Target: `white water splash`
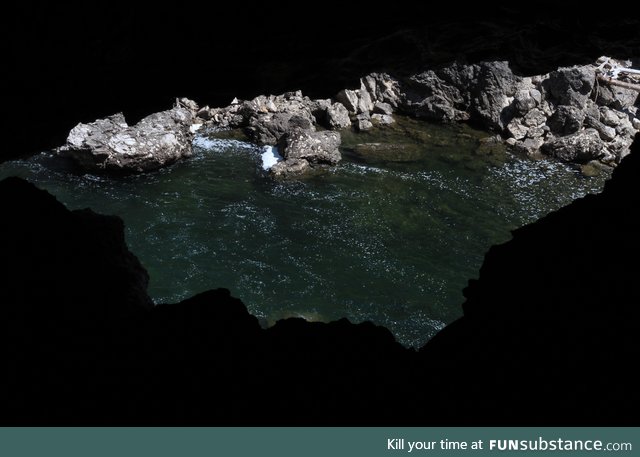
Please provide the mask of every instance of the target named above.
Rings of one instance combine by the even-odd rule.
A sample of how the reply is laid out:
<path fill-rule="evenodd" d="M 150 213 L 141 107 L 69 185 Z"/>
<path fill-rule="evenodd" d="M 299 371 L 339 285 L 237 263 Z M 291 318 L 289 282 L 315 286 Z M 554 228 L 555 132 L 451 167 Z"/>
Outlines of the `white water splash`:
<path fill-rule="evenodd" d="M 263 151 L 261 155 L 262 163 L 262 169 L 267 170 L 277 163 L 283 160 L 282 156 L 279 153 L 277 147 L 271 146 L 264 146 Z"/>
<path fill-rule="evenodd" d="M 213 151 L 222 151 L 227 150 L 230 148 L 241 149 L 254 151 L 258 149 L 255 145 L 245 142 L 237 140 L 225 139 L 209 138 L 205 136 L 196 136 L 193 141 L 192 145 L 201 149 Z"/>

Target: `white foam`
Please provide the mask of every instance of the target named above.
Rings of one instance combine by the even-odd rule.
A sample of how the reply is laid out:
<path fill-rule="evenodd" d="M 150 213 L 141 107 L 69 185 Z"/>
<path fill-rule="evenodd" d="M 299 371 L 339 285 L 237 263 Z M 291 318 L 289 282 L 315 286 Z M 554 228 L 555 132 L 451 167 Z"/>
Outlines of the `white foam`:
<path fill-rule="evenodd" d="M 262 169 L 267 170 L 277 163 L 283 160 L 282 156 L 279 153 L 277 147 L 271 146 L 264 146 L 263 151 L 261 155 L 262 163 Z"/>
<path fill-rule="evenodd" d="M 206 150 L 221 151 L 230 148 L 249 150 L 254 151 L 258 149 L 255 145 L 245 142 L 237 140 L 209 138 L 204 136 L 196 136 L 192 142 L 193 146 Z"/>

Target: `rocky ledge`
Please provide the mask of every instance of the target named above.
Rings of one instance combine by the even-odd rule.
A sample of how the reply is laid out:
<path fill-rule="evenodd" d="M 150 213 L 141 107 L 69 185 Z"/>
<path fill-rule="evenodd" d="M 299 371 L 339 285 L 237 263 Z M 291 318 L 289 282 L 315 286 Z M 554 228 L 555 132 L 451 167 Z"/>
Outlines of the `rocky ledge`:
<path fill-rule="evenodd" d="M 143 172 L 155 170 L 173 163 L 182 158 L 190 157 L 192 153 L 193 130 L 191 129 L 194 117 L 189 109 L 178 104 L 173 109 L 153 114 L 146 117 L 133 126 L 129 126 L 121 113 L 87 124 L 80 123 L 70 131 L 65 145 L 57 148 L 56 153 L 63 157 L 69 157 L 78 163 L 83 169 L 94 172 Z"/>
<path fill-rule="evenodd" d="M 174 109 L 149 116 L 133 127 L 128 127 L 120 114 L 88 124 L 79 124 L 70 132 L 66 145 L 58 149 L 59 154 L 71 157 L 85 168 L 94 171 L 125 171 L 137 172 L 153 170 L 190 155 L 192 132 L 204 126 L 203 132 L 214 135 L 221 130 L 242 129 L 249 139 L 257 145 L 279 147 L 283 160 L 270 170 L 275 177 L 297 176 L 319 166 L 336 165 L 341 159 L 339 130 L 352 128 L 358 131 L 383 127 L 394 122 L 393 114 L 398 113 L 437 122 L 470 122 L 496 134 L 496 140 L 503 142 L 514 152 L 536 157 L 546 155 L 567 162 L 615 167 L 627 153 L 640 124 L 638 113 L 638 85 L 631 83 L 616 84 L 606 77 L 607 69 L 624 67 L 625 63 L 602 57 L 596 64 L 561 68 L 548 74 L 524 77 L 514 74 L 507 62 L 483 62 L 476 64 L 454 64 L 401 78 L 382 73 L 372 73 L 360 79 L 360 88 L 342 90 L 332 99 L 310 99 L 298 91 L 275 96 L 260 96 L 248 101 L 235 100 L 227 107 L 217 108 L 201 107 L 193 100 L 181 99 Z"/>

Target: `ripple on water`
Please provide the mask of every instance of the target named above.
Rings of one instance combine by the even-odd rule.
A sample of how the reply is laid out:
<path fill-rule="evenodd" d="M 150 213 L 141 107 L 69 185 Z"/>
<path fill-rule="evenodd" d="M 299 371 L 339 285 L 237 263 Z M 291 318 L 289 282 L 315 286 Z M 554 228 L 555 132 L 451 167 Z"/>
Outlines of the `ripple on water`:
<path fill-rule="evenodd" d="M 389 328 L 404 345 L 420 346 L 447 323 L 461 316 L 462 290 L 469 278 L 476 276 L 488 246 L 509 239 L 510 231 L 603 186 L 604 178 L 584 178 L 568 165 L 511 158 L 498 165 L 466 167 L 465 160 L 450 161 L 456 150 L 428 149 L 419 161 L 403 163 L 368 163 L 347 158 L 334 171 L 302 181 L 273 182 L 261 171 L 263 149 L 237 140 L 216 140 L 199 136 L 194 141 L 194 158 L 151 174 L 116 178 L 75 173 L 67 164 L 47 154 L 0 164 L 0 178 L 16 174 L 50 191 L 72 209 L 88 207 L 105 214 L 118 214 L 125 220 L 127 242 L 152 276 L 149 291 L 156 302 L 174 302 L 213 287 L 226 287 L 245 302 L 252 313 L 266 323 L 294 315 L 316 320 L 331 320 L 346 317 L 356 322 L 369 320 Z"/>

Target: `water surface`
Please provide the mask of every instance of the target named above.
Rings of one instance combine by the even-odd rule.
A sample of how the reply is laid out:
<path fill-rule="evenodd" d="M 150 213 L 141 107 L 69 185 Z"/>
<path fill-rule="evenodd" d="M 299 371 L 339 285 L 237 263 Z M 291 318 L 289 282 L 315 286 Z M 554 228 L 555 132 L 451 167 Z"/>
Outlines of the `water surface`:
<path fill-rule="evenodd" d="M 174 302 L 214 287 L 226 287 L 266 324 L 290 315 L 325 321 L 346 317 L 356 322 L 368 320 L 388 327 L 404 345 L 420 346 L 447 323 L 461 316 L 462 290 L 468 279 L 476 277 L 485 252 L 493 244 L 509 240 L 510 231 L 603 186 L 605 176 L 586 178 L 568 165 L 517 158 L 478 143 L 484 135 L 464 127 L 444 127 L 403 120 L 393 129 L 365 134 L 344 133 L 345 161 L 335 169 L 298 181 L 277 182 L 266 177 L 259 160 L 263 151 L 249 144 L 231 140 L 196 139 L 194 158 L 155 173 L 117 178 L 77 174 L 65 163 L 45 152 L 33 158 L 0 164 L 0 178 L 16 174 L 46 189 L 72 209 L 90 207 L 100 213 L 120 215 L 125 221 L 128 245 L 151 274 L 149 293 L 156 302 Z M 358 143 L 384 143 L 394 146 L 363 146 Z"/>

